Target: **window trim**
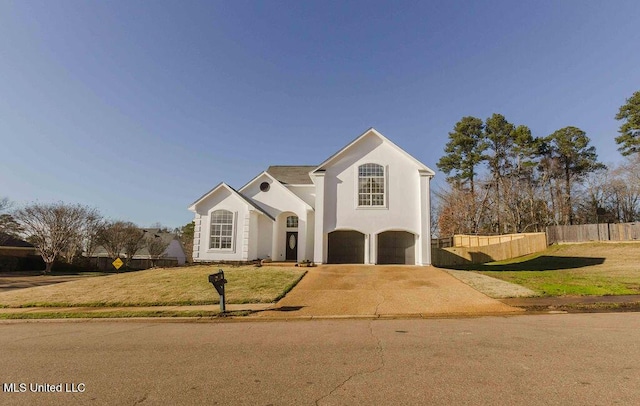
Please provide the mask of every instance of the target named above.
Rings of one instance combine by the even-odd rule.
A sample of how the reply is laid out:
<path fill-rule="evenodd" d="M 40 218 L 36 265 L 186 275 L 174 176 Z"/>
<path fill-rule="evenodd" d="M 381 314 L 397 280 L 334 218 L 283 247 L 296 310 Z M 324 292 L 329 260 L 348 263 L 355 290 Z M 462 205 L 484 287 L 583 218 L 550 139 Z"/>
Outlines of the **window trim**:
<path fill-rule="evenodd" d="M 235 252 L 236 234 L 237 226 L 237 212 L 222 208 L 217 209 L 213 210 L 209 213 L 208 248 L 208 252 Z M 215 212 L 226 212 L 231 213 L 231 236 L 224 235 L 224 237 L 231 237 L 231 246 L 228 248 L 222 248 L 222 243 L 220 240 L 220 246 L 216 247 L 212 247 L 213 237 L 213 217 Z M 223 237 L 222 232 L 217 236 L 221 238 Z M 217 223 L 220 224 L 228 225 L 228 223 Z"/>
<path fill-rule="evenodd" d="M 285 227 L 288 229 L 298 229 L 299 227 L 299 216 L 298 216 L 294 214 L 286 217 L 285 222 Z M 295 226 L 290 226 L 289 223 L 289 219 L 291 218 L 295 218 Z"/>
<path fill-rule="evenodd" d="M 356 166 L 355 177 L 355 205 L 356 209 L 373 210 L 388 209 L 388 166 L 383 165 L 375 162 L 366 162 Z M 361 195 L 360 188 L 360 180 L 363 178 L 373 178 L 382 179 L 383 183 L 383 189 L 382 193 L 383 203 L 382 205 L 360 204 L 360 199 Z M 366 165 L 375 165 L 381 168 L 383 172 L 382 176 L 360 176 L 360 168 Z M 379 195 L 380 193 L 367 192 L 371 199 L 375 195 Z M 366 191 L 361 193 L 367 193 Z"/>

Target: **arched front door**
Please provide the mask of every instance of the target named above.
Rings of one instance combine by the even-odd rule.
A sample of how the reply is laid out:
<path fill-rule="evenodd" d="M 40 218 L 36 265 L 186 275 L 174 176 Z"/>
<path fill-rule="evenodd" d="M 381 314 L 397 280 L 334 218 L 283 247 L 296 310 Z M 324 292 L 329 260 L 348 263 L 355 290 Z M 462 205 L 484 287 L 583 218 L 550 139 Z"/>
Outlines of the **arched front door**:
<path fill-rule="evenodd" d="M 298 241 L 298 232 L 294 232 L 286 231 L 286 261 L 297 261 Z"/>
<path fill-rule="evenodd" d="M 285 253 L 285 259 L 288 261 L 297 261 L 298 257 L 298 227 L 299 221 L 298 217 L 294 215 L 291 215 L 286 217 L 286 228 Z"/>

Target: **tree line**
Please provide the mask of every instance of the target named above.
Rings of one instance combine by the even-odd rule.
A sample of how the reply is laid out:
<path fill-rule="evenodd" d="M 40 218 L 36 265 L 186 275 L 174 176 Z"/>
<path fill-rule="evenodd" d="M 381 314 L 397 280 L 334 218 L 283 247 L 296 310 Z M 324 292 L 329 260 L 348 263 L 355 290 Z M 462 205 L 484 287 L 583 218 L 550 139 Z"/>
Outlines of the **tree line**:
<path fill-rule="evenodd" d="M 9 212 L 12 205 L 7 197 L 0 199 L 0 245 L 12 237 L 24 239 L 34 245 L 45 263 L 45 273 L 49 273 L 55 261 L 61 261 L 68 264 L 74 264 L 79 257 L 88 258 L 94 256 L 98 247 L 103 247 L 109 257 L 114 259 L 123 256 L 127 268 L 131 259 L 143 248 L 147 248 L 153 267 L 156 260 L 162 257 L 170 242 L 154 232 L 150 232 L 129 221 L 104 219 L 97 209 L 78 204 L 69 204 L 62 202 L 47 204 L 33 203 Z M 192 250 L 193 232 L 193 222 L 173 231 L 183 244 L 188 259 Z M 172 232 L 167 228 L 158 223 L 153 226 L 161 232 Z"/>
<path fill-rule="evenodd" d="M 494 114 L 485 120 L 467 115 L 456 123 L 445 147 L 445 153 L 436 164 L 447 176 L 448 189 L 437 192 L 438 206 L 436 214 L 439 235 L 513 233 L 543 231 L 547 225 L 563 225 L 599 222 L 626 222 L 640 220 L 640 91 L 633 94 L 620 109 L 615 118 L 621 122 L 619 134 L 615 139 L 626 162 L 614 168 L 608 168 L 598 160 L 596 150 L 584 131 L 574 126 L 564 127 L 546 136 L 533 136 L 528 126 L 512 124 L 502 114 Z"/>

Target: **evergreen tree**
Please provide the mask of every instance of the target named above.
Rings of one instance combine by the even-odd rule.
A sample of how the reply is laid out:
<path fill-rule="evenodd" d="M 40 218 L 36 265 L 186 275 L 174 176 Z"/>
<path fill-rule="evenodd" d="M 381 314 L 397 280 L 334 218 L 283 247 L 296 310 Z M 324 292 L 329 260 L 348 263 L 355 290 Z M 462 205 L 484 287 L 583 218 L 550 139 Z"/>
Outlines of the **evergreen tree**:
<path fill-rule="evenodd" d="M 556 178 L 562 178 L 564 182 L 564 198 L 565 198 L 563 214 L 565 224 L 573 224 L 572 191 L 573 184 L 576 182 L 581 182 L 587 174 L 599 169 L 606 168 L 603 164 L 597 162 L 597 155 L 594 146 L 589 146 L 590 141 L 585 132 L 576 127 L 569 126 L 556 131 L 547 138 L 548 155 L 557 162 L 557 170 L 555 174 Z"/>
<path fill-rule="evenodd" d="M 624 120 L 619 130 L 620 136 L 616 137 L 615 141 L 620 145 L 619 150 L 625 157 L 640 152 L 640 91 L 636 91 L 630 98 L 626 100 L 626 104 L 620 107 L 619 111 L 615 118 L 618 120 Z"/>
<path fill-rule="evenodd" d="M 483 139 L 483 130 L 484 126 L 481 119 L 474 117 L 468 116 L 462 118 L 454 127 L 453 131 L 449 133 L 449 141 L 445 147 L 445 154 L 437 163 L 438 168 L 448 175 L 453 172 L 453 176 L 448 177 L 448 182 L 456 181 L 460 183 L 469 182 L 470 190 L 473 195 L 474 191 L 474 179 L 476 174 L 475 169 L 478 164 L 482 161 L 483 153 L 487 147 L 487 143 Z"/>
<path fill-rule="evenodd" d="M 496 231 L 501 233 L 501 208 L 502 194 L 500 188 L 500 184 L 503 177 L 507 171 L 511 170 L 512 166 L 509 157 L 512 153 L 512 150 L 514 138 L 515 126 L 507 121 L 503 115 L 495 113 L 485 121 L 485 136 L 488 143 L 491 153 L 484 156 L 488 166 L 493 182 L 494 189 L 495 215 Z"/>

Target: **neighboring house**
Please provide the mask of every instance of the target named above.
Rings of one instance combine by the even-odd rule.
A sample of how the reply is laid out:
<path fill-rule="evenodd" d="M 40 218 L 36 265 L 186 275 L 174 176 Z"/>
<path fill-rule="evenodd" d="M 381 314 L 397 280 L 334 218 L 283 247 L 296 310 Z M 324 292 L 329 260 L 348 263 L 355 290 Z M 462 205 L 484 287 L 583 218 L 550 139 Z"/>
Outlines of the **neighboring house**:
<path fill-rule="evenodd" d="M 143 230 L 147 236 L 152 235 L 156 238 L 160 238 L 168 245 L 164 252 L 160 257 L 163 259 L 176 259 L 179 266 L 185 264 L 186 260 L 186 256 L 183 247 L 178 238 L 174 233 L 155 228 L 145 228 Z M 134 255 L 132 259 L 151 259 L 151 255 L 146 247 L 143 247 Z M 93 257 L 107 257 L 108 255 L 107 251 L 103 246 L 98 246 L 94 252 Z M 120 253 L 123 258 L 125 253 Z"/>
<path fill-rule="evenodd" d="M 0 231 L 0 256 L 4 256 L 25 257 L 33 255 L 37 255 L 36 247 L 32 244 L 8 234 L 2 233 Z"/>
<path fill-rule="evenodd" d="M 318 166 L 271 166 L 237 191 L 225 183 L 219 184 L 192 204 L 188 209 L 195 213 L 195 225 L 193 259 L 197 262 L 218 261 L 246 261 L 269 258 L 275 261 L 310 261 L 322 263 L 407 264 L 431 265 L 430 242 L 430 179 L 434 176 L 434 172 L 372 128 L 367 131 Z"/>

